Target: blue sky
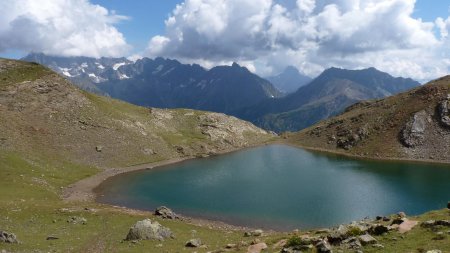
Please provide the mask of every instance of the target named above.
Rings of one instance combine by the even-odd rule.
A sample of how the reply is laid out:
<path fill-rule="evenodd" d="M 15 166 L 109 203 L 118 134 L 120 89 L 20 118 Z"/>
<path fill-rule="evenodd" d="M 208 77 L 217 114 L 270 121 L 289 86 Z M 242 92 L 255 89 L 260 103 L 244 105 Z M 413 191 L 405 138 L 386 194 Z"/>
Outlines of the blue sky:
<path fill-rule="evenodd" d="M 0 5 L 0 57 L 19 58 L 32 51 L 64 56 L 117 57 L 163 57 L 177 59 L 184 63 L 198 63 L 207 68 L 237 62 L 252 71 L 263 76 L 280 73 L 286 66 L 295 66 L 303 73 L 313 77 L 330 66 L 352 69 L 374 67 L 397 76 L 411 77 L 420 80 L 428 80 L 450 73 L 450 2 L 446 0 L 302 0 L 180 0 L 39 0 L 1 0 Z M 175 5 L 185 3 L 174 13 Z"/>
<path fill-rule="evenodd" d="M 130 19 L 122 22 L 117 25 L 118 29 L 124 34 L 128 42 L 134 47 L 136 52 L 142 51 L 147 45 L 150 38 L 158 34 L 164 33 L 164 22 L 175 7 L 178 4 L 182 2 L 181 0 L 135 0 L 131 1 L 117 0 L 94 0 L 92 3 L 101 5 L 111 10 L 115 10 L 118 14 L 130 17 Z"/>
<path fill-rule="evenodd" d="M 115 10 L 120 14 L 130 17 L 130 20 L 125 21 L 117 25 L 119 29 L 125 36 L 128 42 L 133 45 L 135 54 L 145 48 L 150 38 L 159 34 L 163 34 L 165 29 L 164 22 L 168 17 L 177 4 L 183 3 L 183 0 L 163 0 L 159 1 L 151 0 L 135 0 L 131 2 L 122 0 L 94 0 L 92 3 L 101 5 L 111 10 Z M 414 15 L 417 18 L 421 18 L 425 21 L 434 22 L 437 17 L 445 17 L 449 15 L 450 2 L 447 0 L 417 0 Z M 285 2 L 295 2 L 291 0 L 281 0 Z"/>

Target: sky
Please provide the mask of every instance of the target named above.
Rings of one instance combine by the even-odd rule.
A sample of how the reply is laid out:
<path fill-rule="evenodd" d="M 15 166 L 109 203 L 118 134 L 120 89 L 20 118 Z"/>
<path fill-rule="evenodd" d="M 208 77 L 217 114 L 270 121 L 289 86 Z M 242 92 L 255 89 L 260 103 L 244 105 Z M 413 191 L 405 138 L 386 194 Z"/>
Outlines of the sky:
<path fill-rule="evenodd" d="M 137 0 L 1 0 L 0 5 L 0 57 L 19 58 L 32 51 L 61 56 L 126 57 L 137 59 L 141 57 L 159 57 L 174 58 L 186 63 L 198 63 L 207 68 L 237 62 L 252 71 L 263 76 L 277 74 L 290 65 L 297 67 L 301 72 L 312 77 L 331 66 L 352 69 L 374 67 L 397 76 L 411 77 L 421 81 L 430 80 L 450 73 L 450 2 L 445 0 L 252 0 L 169 0 L 159 1 Z"/>

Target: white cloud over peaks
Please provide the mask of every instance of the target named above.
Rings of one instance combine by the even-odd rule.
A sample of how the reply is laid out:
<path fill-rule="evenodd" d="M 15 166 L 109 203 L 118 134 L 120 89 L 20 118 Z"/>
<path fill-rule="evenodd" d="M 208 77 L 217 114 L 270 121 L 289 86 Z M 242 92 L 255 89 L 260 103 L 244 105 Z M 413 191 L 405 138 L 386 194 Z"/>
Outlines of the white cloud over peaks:
<path fill-rule="evenodd" d="M 94 57 L 107 56 L 122 56 L 128 52 L 129 46 L 126 42 L 124 36 L 115 28 L 113 24 L 128 18 L 116 14 L 98 5 L 93 5 L 87 0 L 1 0 L 0 5 L 0 51 L 11 50 L 17 50 L 43 52 L 49 54 L 68 56 L 90 56 Z"/>
<path fill-rule="evenodd" d="M 188 61 L 211 62 L 238 61 L 254 67 L 259 74 L 279 71 L 288 65 L 295 65 L 307 74 L 316 75 L 325 68 L 332 66 L 348 68 L 360 68 L 373 66 L 396 75 L 410 76 L 421 80 L 434 78 L 448 73 L 450 56 L 441 51 L 450 48 L 448 33 L 450 29 L 450 19 L 437 19 L 435 23 L 423 21 L 412 17 L 416 0 L 236 0 L 187 0 L 177 6 L 170 17 L 166 20 L 166 32 L 151 39 L 147 51 L 147 55 L 173 57 Z"/>

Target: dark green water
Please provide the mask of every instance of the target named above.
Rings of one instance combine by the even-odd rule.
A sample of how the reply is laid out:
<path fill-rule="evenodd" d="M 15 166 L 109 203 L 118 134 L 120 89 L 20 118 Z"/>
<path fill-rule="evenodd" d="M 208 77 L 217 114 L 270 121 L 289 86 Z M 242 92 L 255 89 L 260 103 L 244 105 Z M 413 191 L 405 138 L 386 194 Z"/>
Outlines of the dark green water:
<path fill-rule="evenodd" d="M 165 205 L 182 214 L 197 217 L 220 220 L 233 224 L 282 230 L 289 230 L 295 228 L 308 228 L 327 227 L 378 215 L 385 215 L 403 211 L 411 215 L 419 214 L 434 209 L 442 209 L 450 199 L 450 168 L 446 166 L 408 163 L 361 161 L 309 152 L 305 150 L 283 145 L 270 145 L 211 158 L 188 161 L 159 169 L 136 172 L 118 176 L 106 181 L 97 189 L 100 195 L 97 201 L 135 208 L 153 210 L 156 206 Z"/>

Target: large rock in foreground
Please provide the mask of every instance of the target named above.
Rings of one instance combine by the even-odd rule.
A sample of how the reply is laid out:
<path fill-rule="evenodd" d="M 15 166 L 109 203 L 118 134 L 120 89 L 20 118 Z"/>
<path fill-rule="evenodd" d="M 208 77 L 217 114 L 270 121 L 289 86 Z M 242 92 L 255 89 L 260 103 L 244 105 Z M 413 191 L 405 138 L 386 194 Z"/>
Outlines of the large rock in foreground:
<path fill-rule="evenodd" d="M 131 227 L 127 236 L 125 240 L 127 241 L 138 240 L 163 240 L 167 238 L 171 238 L 173 235 L 170 229 L 164 227 L 157 222 L 149 219 L 144 219 L 146 220 L 139 221 L 132 227 Z"/>

